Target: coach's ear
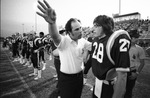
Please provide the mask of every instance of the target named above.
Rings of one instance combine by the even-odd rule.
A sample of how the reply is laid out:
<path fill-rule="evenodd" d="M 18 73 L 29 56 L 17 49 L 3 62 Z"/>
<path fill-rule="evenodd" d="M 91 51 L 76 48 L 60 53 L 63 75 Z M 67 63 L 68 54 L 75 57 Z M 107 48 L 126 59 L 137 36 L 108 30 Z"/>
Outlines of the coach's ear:
<path fill-rule="evenodd" d="M 114 68 L 113 68 L 109 70 L 106 75 L 106 79 L 104 80 L 110 80 L 114 79 L 117 75 L 116 69 Z"/>

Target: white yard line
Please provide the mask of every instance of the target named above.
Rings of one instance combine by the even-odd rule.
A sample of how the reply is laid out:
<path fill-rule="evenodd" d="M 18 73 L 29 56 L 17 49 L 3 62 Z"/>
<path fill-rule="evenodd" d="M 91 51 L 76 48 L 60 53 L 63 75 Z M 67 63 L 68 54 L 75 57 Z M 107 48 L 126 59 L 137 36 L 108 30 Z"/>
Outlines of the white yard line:
<path fill-rule="evenodd" d="M 3 83 L 13 81 L 20 80 L 17 78 L 12 78 L 14 79 L 10 79 L 3 81 L 0 82 L 1 83 Z"/>
<path fill-rule="evenodd" d="M 20 89 L 16 90 L 10 91 L 1 95 L 1 97 L 7 96 L 10 95 L 24 91 L 22 90 L 24 89 Z"/>
<path fill-rule="evenodd" d="M 5 53 L 11 64 L 13 68 L 18 75 L 20 79 L 23 84 L 23 86 L 28 90 L 26 91 L 30 94 L 31 98 L 36 98 L 36 96 L 32 91 L 23 78 L 15 67 L 14 65 L 6 53 Z"/>

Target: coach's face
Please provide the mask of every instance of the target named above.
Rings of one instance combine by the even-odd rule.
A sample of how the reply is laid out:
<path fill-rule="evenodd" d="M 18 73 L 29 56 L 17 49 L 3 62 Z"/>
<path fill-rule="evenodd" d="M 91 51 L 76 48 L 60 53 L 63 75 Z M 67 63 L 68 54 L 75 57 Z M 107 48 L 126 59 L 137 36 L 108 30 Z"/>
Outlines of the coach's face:
<path fill-rule="evenodd" d="M 77 40 L 81 38 L 82 36 L 82 28 L 80 22 L 76 21 L 71 23 L 72 31 L 70 34 L 71 38 L 76 41 Z"/>

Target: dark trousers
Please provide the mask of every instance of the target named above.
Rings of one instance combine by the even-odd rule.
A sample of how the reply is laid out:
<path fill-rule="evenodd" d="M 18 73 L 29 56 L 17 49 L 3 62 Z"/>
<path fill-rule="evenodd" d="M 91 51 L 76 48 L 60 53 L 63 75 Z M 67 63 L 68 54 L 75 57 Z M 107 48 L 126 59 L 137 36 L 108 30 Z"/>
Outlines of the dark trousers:
<path fill-rule="evenodd" d="M 20 57 L 19 51 L 18 47 L 13 47 L 13 56 L 11 57 Z"/>
<path fill-rule="evenodd" d="M 27 49 L 26 54 L 26 59 L 28 59 L 28 61 L 31 55 L 31 53 L 29 49 Z"/>
<path fill-rule="evenodd" d="M 22 53 L 21 53 L 24 59 L 25 55 L 26 57 L 27 52 L 27 48 L 25 47 L 22 49 Z"/>
<path fill-rule="evenodd" d="M 83 85 L 83 72 L 81 72 L 77 74 L 70 74 L 72 75 L 68 74 L 65 74 L 61 72 L 60 73 L 59 86 L 60 90 L 60 94 L 61 98 L 80 98 L 81 96 Z"/>
<path fill-rule="evenodd" d="M 32 53 L 31 56 L 31 62 L 33 63 L 33 67 L 39 70 L 41 69 L 40 66 L 39 62 L 39 58 L 37 54 L 38 53 Z"/>
<path fill-rule="evenodd" d="M 101 96 L 100 98 L 112 98 L 113 92 L 114 92 L 113 89 L 113 85 L 111 84 L 108 85 L 103 83 L 102 85 L 102 89 Z M 93 89 L 93 94 L 92 98 L 99 98 L 94 94 L 95 90 L 95 86 Z"/>
<path fill-rule="evenodd" d="M 39 52 L 39 56 L 40 60 L 44 61 L 45 63 L 44 55 L 44 51 L 42 50 L 40 51 Z"/>
<path fill-rule="evenodd" d="M 132 98 L 132 92 L 135 85 L 136 79 L 131 80 L 133 79 L 129 79 L 129 77 L 127 77 L 127 79 L 126 90 L 125 97 L 123 98 Z"/>
<path fill-rule="evenodd" d="M 86 61 L 88 62 L 84 64 L 85 68 L 84 69 L 84 74 L 88 74 L 88 72 L 92 65 L 92 58 L 91 60 L 92 56 L 90 54 L 90 57 L 88 61 Z"/>

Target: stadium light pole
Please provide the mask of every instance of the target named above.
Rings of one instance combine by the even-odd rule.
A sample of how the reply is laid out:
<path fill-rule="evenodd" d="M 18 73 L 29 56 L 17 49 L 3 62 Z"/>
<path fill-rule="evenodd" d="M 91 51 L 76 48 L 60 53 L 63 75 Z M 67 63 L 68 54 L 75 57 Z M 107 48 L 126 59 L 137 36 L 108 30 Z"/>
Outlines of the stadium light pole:
<path fill-rule="evenodd" d="M 24 24 L 22 24 L 23 28 L 23 34 L 24 32 Z"/>
<path fill-rule="evenodd" d="M 121 0 L 119 0 L 119 16 L 121 13 Z"/>
<path fill-rule="evenodd" d="M 34 31 L 34 26 L 32 26 L 32 31 Z"/>
<path fill-rule="evenodd" d="M 37 16 L 35 12 L 35 32 L 37 32 Z"/>
<path fill-rule="evenodd" d="M 37 32 L 37 13 L 36 15 L 37 7 L 37 2 L 38 1 L 34 2 L 33 6 L 35 14 L 35 27 L 34 25 L 35 29 L 35 32 Z"/>

